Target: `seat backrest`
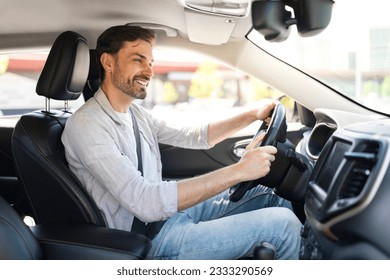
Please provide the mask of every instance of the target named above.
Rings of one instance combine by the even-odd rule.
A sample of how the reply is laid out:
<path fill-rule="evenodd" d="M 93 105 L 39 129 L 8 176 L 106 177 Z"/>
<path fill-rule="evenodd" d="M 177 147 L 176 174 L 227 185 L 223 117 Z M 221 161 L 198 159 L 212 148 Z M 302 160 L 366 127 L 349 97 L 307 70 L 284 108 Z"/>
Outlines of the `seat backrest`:
<path fill-rule="evenodd" d="M 94 96 L 95 93 L 98 89 L 100 87 L 101 81 L 100 67 L 95 49 L 91 49 L 90 52 L 90 62 L 88 78 L 83 91 L 83 96 L 85 101 Z"/>
<path fill-rule="evenodd" d="M 0 260 L 19 260 L 42 259 L 42 252 L 40 246 L 30 230 L 28 228 L 23 222 L 20 217 L 4 199 L 0 196 Z"/>
<path fill-rule="evenodd" d="M 47 110 L 31 112 L 22 116 L 16 125 L 12 138 L 12 148 L 18 177 L 25 189 L 31 205 L 33 217 L 36 223 L 73 222 L 89 223 L 106 226 L 103 216 L 96 204 L 83 187 L 79 181 L 70 170 L 65 158 L 64 146 L 61 141 L 61 137 L 66 121 L 71 114 L 68 110 L 51 110 Z M 48 99 L 63 100 L 75 100 L 80 96 L 87 80 L 89 68 L 89 50 L 87 40 L 79 34 L 71 31 L 66 31 L 58 36 L 51 49 L 43 70 L 39 78 L 36 89 L 38 95 L 44 96 Z"/>

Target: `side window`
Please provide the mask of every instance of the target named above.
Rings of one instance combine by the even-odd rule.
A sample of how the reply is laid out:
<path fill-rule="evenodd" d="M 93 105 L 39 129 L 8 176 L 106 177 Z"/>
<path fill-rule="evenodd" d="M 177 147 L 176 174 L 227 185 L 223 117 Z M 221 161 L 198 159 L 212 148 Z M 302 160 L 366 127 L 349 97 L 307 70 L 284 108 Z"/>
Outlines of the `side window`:
<path fill-rule="evenodd" d="M 244 110 L 250 107 L 258 107 L 270 101 L 284 95 L 263 82 L 235 70 L 229 67 L 198 54 L 166 50 L 155 50 L 154 77 L 148 88 L 148 97 L 140 102 L 153 113 L 169 122 L 181 125 L 188 123 L 192 124 L 196 121 L 210 121 L 226 117 Z M 0 55 L 0 115 L 19 115 L 30 111 L 44 109 L 45 105 L 45 98 L 37 95 L 35 90 L 37 81 L 42 70 L 48 54 L 47 52 L 31 52 Z M 283 102 L 288 111 L 288 115 L 292 115 L 293 105 L 293 100 L 284 97 Z M 75 110 L 85 102 L 81 96 L 78 100 L 69 102 L 70 109 Z M 63 108 L 64 104 L 60 101 L 50 100 L 51 108 Z"/>
<path fill-rule="evenodd" d="M 171 123 L 182 125 L 186 123 L 192 124 L 196 121 L 209 121 L 223 118 L 250 108 L 262 106 L 274 99 L 281 97 L 283 94 L 263 82 L 215 61 L 197 54 L 179 53 L 178 51 L 172 52 L 164 50 L 155 50 L 154 77 L 148 89 L 148 97 L 142 101 L 143 105 L 153 113 Z M 282 103 L 286 106 L 289 121 L 291 119 L 294 103 L 290 98 L 283 98 Z"/>

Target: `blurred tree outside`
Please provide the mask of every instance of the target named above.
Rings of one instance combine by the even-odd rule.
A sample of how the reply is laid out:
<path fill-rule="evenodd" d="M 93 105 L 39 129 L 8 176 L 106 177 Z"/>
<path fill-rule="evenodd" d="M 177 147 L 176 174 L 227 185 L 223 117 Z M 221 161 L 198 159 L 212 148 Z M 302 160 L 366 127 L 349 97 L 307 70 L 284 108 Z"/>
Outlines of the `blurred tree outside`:
<path fill-rule="evenodd" d="M 165 82 L 164 81 L 163 90 L 163 101 L 164 103 L 173 104 L 177 102 L 179 97 L 179 95 L 173 83 L 169 81 Z"/>
<path fill-rule="evenodd" d="M 368 96 L 366 95 L 374 93 L 379 94 L 380 90 L 380 86 L 378 82 L 377 81 L 369 80 L 370 81 L 365 81 L 363 84 L 363 95 Z"/>
<path fill-rule="evenodd" d="M 386 75 L 381 85 L 381 95 L 384 96 L 389 97 L 390 95 L 390 75 Z"/>
<path fill-rule="evenodd" d="M 250 97 L 251 101 L 260 101 L 264 99 L 268 99 L 275 100 L 285 95 L 281 92 L 271 87 L 265 83 L 257 79 L 251 78 L 250 77 L 250 81 L 252 89 L 252 93 Z M 287 109 L 293 110 L 294 104 L 294 100 L 287 96 L 284 96 L 280 101 L 281 104 Z"/>
<path fill-rule="evenodd" d="M 221 85 L 223 81 L 219 72 L 218 73 L 218 68 L 217 64 L 211 61 L 205 61 L 200 63 L 197 69 L 192 78 L 191 83 L 189 90 L 189 96 L 193 98 L 208 98 L 213 96 L 213 95 L 217 96 L 221 96 Z"/>
<path fill-rule="evenodd" d="M 268 85 L 263 82 L 258 80 L 259 79 L 250 78 L 250 83 L 252 90 L 250 97 L 250 100 L 254 101 L 258 101 L 267 98 L 272 99 L 274 90 Z"/>
<path fill-rule="evenodd" d="M 7 72 L 8 67 L 9 63 L 9 59 L 8 56 L 2 56 L 4 55 L 0 56 L 0 74 L 3 74 Z"/>

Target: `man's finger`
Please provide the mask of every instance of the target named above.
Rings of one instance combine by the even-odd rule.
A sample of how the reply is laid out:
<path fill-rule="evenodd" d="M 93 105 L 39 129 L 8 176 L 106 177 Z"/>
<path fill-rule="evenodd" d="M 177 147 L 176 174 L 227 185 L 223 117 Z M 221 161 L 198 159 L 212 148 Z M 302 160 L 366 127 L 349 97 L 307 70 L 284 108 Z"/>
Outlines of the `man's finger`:
<path fill-rule="evenodd" d="M 260 144 L 263 139 L 265 135 L 265 132 L 262 132 L 256 136 L 251 142 L 251 143 L 247 145 L 246 149 L 251 149 L 255 147 L 259 144 Z"/>

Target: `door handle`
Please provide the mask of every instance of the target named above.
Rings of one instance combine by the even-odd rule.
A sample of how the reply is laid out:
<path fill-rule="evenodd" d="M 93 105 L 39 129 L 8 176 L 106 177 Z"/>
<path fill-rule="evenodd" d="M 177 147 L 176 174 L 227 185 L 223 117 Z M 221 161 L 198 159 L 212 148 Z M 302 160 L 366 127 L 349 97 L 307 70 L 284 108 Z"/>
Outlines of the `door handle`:
<path fill-rule="evenodd" d="M 232 152 L 236 157 L 240 158 L 242 157 L 245 151 L 246 147 L 252 140 L 253 139 L 243 139 L 245 140 L 241 140 L 235 143 L 232 149 Z"/>

